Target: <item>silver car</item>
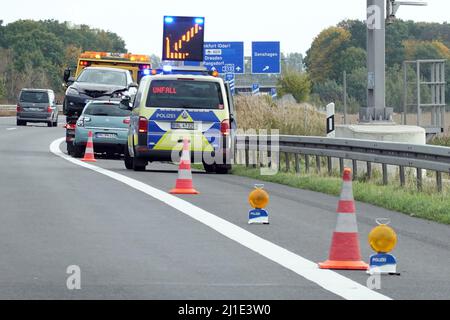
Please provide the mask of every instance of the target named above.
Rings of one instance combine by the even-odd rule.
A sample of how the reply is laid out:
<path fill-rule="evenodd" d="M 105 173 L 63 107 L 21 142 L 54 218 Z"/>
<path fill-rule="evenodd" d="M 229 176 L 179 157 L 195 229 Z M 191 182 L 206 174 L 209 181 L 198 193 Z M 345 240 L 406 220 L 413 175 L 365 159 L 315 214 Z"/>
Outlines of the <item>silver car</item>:
<path fill-rule="evenodd" d="M 48 89 L 22 89 L 18 99 L 17 110 L 17 126 L 25 126 L 28 122 L 33 123 L 47 123 L 48 127 L 57 126 L 58 120 L 58 110 L 55 99 L 55 95 L 53 91 Z"/>

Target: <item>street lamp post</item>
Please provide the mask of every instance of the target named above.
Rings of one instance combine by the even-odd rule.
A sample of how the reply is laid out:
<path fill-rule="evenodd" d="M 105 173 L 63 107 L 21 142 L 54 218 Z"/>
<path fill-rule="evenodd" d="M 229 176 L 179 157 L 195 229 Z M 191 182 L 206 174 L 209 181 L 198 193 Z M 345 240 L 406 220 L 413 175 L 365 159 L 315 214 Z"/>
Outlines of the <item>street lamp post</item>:
<path fill-rule="evenodd" d="M 389 24 L 395 19 L 395 15 L 398 9 L 402 5 L 406 5 L 423 6 L 427 3 L 415 1 L 377 0 L 367 0 L 367 67 L 368 71 L 367 108 L 361 108 L 360 115 L 360 122 L 366 123 L 377 122 L 392 122 L 393 108 L 387 108 L 385 94 L 386 90 L 385 85 L 385 56 L 386 46 L 385 42 L 386 36 L 386 27 L 385 12 Z"/>

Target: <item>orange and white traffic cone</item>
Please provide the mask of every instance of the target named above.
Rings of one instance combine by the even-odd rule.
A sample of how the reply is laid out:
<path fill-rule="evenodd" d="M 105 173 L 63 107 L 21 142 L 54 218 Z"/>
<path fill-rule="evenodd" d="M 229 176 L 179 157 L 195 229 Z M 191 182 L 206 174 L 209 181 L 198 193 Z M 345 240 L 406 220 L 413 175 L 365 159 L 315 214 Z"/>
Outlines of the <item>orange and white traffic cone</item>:
<path fill-rule="evenodd" d="M 328 261 L 319 264 L 319 269 L 348 270 L 367 270 L 369 265 L 362 261 L 360 250 L 359 236 L 358 231 L 356 215 L 355 203 L 353 195 L 352 180 L 352 170 L 348 168 L 344 169 L 343 182 L 343 187 L 337 211 L 338 215 L 337 225 L 333 237 L 330 252 L 330 256 Z"/>
<path fill-rule="evenodd" d="M 193 184 L 191 165 L 190 148 L 189 141 L 186 137 L 183 141 L 183 148 L 181 160 L 179 167 L 178 178 L 176 182 L 176 187 L 169 192 L 172 194 L 176 194 L 195 195 L 200 193 L 194 189 Z"/>
<path fill-rule="evenodd" d="M 82 161 L 87 162 L 97 162 L 94 155 L 93 132 L 92 134 L 92 131 L 89 131 L 88 137 L 88 141 L 87 143 L 84 157 Z"/>

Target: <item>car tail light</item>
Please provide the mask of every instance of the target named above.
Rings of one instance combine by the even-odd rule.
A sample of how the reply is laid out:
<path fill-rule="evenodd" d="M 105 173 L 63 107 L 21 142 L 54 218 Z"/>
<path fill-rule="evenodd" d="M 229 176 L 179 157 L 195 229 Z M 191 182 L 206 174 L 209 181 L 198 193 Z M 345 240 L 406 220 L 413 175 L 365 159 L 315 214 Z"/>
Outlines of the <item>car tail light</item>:
<path fill-rule="evenodd" d="M 139 120 L 139 133 L 148 133 L 148 120 L 144 117 L 140 117 Z"/>
<path fill-rule="evenodd" d="M 22 112 L 23 110 L 23 109 L 18 103 L 16 111 L 18 112 Z"/>
<path fill-rule="evenodd" d="M 130 118 L 127 118 L 123 120 L 123 123 L 129 125 L 130 123 Z"/>
<path fill-rule="evenodd" d="M 53 110 L 52 110 L 51 106 L 48 106 L 47 109 L 47 113 L 52 113 Z"/>
<path fill-rule="evenodd" d="M 221 125 L 220 130 L 223 136 L 227 136 L 230 135 L 230 122 L 227 118 L 227 120 L 222 121 Z"/>
<path fill-rule="evenodd" d="M 66 124 L 66 129 L 71 130 L 75 130 L 76 128 L 76 124 Z"/>

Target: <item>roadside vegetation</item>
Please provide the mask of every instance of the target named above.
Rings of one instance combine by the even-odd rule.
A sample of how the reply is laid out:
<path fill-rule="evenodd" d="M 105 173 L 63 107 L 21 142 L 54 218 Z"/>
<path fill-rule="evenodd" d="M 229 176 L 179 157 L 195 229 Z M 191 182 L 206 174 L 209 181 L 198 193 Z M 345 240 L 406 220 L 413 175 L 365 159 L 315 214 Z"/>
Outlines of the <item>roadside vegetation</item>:
<path fill-rule="evenodd" d="M 407 183 L 403 189 L 398 186 L 399 177 L 395 176 L 390 177 L 390 184 L 385 187 L 382 183 L 382 174 L 374 169 L 372 180 L 368 180 L 366 175 L 361 175 L 354 183 L 354 194 L 356 200 L 412 216 L 450 225 L 450 187 L 448 182 L 444 184 L 444 189 L 442 193 L 437 193 L 434 178 L 430 171 L 424 180 L 422 192 L 417 192 L 416 179 L 412 173 L 407 178 Z M 325 131 L 325 115 L 306 103 L 301 104 L 292 102 L 285 103 L 273 101 L 269 96 L 256 97 L 238 96 L 236 100 L 236 105 L 238 124 L 239 129 L 246 131 L 250 129 L 259 130 L 264 129 L 269 130 L 275 128 L 280 129 L 280 134 L 293 135 L 323 136 Z M 232 173 L 236 175 L 248 177 L 254 179 L 286 185 L 297 188 L 338 196 L 341 190 L 342 180 L 336 170 L 331 177 L 325 172 L 317 172 L 312 169 L 310 174 L 298 174 L 294 171 L 295 165 L 291 163 L 289 172 L 284 172 L 285 168 L 281 168 L 279 173 L 273 176 L 262 176 L 258 168 L 249 168 L 240 165 L 234 166 Z M 444 137 L 433 140 L 432 144 L 450 146 L 450 137 Z M 279 162 L 284 165 L 284 159 L 282 154 Z M 321 167 L 326 167 L 324 162 Z M 313 162 L 310 167 L 315 167 Z M 448 179 L 447 174 L 443 178 Z M 300 163 L 303 168 L 304 163 Z"/>
<path fill-rule="evenodd" d="M 15 103 L 19 90 L 25 87 L 52 88 L 57 94 L 61 94 L 63 90 L 62 83 L 63 70 L 67 67 L 73 67 L 77 65 L 77 58 L 82 51 L 93 51 L 126 52 L 125 42 L 117 34 L 107 31 L 90 28 L 86 25 L 76 25 L 69 23 L 52 20 L 39 21 L 25 20 L 20 20 L 4 25 L 0 19 L 0 103 Z"/>
<path fill-rule="evenodd" d="M 430 143 L 430 144 L 439 146 L 450 147 L 450 136 L 446 135 L 448 136 L 437 137 L 433 139 Z"/>
<path fill-rule="evenodd" d="M 434 184 L 425 181 L 423 193 L 417 191 L 413 177 L 409 178 L 406 188 L 401 188 L 397 185 L 393 183 L 386 186 L 382 185 L 381 180 L 376 177 L 369 181 L 363 176 L 353 183 L 355 200 L 405 214 L 411 216 L 450 225 L 450 191 L 448 185 L 442 194 L 437 193 Z M 235 166 L 233 169 L 233 174 L 263 181 L 276 183 L 289 186 L 296 188 L 318 192 L 336 196 L 340 195 L 342 184 L 342 180 L 337 173 L 331 177 L 324 173 L 300 174 L 296 174 L 293 172 L 280 172 L 273 176 L 264 176 L 260 174 L 260 170 L 256 168 L 247 168 L 244 166 Z"/>
<path fill-rule="evenodd" d="M 312 106 L 306 103 L 285 102 L 281 101 L 274 101 L 268 96 L 251 97 L 247 96 L 237 96 L 235 100 L 238 128 L 245 131 L 250 130 L 266 130 L 277 129 L 281 135 L 296 135 L 323 136 L 326 130 L 326 115 L 318 111 Z"/>

